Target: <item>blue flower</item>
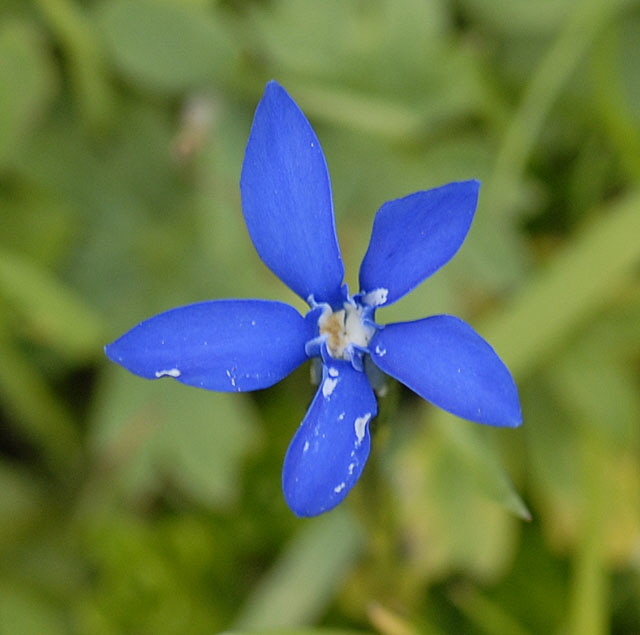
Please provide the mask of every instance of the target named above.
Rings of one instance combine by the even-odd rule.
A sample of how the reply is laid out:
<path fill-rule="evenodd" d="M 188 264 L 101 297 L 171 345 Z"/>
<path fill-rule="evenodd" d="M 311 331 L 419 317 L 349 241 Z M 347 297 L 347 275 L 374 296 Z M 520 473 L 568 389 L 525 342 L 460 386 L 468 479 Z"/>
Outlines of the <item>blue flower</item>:
<path fill-rule="evenodd" d="M 212 300 L 173 309 L 146 320 L 105 348 L 107 356 L 133 373 L 151 379 L 167 376 L 189 385 L 222 392 L 250 391 L 269 387 L 284 378 L 307 359 L 317 357 L 322 363 L 322 377 L 316 394 L 286 453 L 282 477 L 285 500 L 297 516 L 315 516 L 339 504 L 360 477 L 370 450 L 370 423 L 377 413 L 377 401 L 366 370 L 375 366 L 439 407 L 459 417 L 494 426 L 517 426 L 522 422 L 518 394 L 511 374 L 488 343 L 461 319 L 447 315 L 382 326 L 375 322 L 376 308 L 394 303 L 451 259 L 464 241 L 476 209 L 479 185 L 475 180 L 453 183 L 385 203 L 375 217 L 370 243 L 359 272 L 360 292 L 351 296 L 343 283 L 344 269 L 336 235 L 329 177 L 322 149 L 307 119 L 283 88 L 272 80 L 257 108 L 245 154 L 240 183 L 244 217 L 254 245 L 264 264 L 311 307 L 304 317 L 289 305 L 274 301 L 246 299 Z"/>

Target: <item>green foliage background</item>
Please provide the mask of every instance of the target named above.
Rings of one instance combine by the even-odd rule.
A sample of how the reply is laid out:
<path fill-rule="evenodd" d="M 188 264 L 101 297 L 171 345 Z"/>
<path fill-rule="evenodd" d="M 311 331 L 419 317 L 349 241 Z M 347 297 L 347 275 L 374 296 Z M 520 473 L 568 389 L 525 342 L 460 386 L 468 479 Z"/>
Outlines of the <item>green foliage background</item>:
<path fill-rule="evenodd" d="M 0 632 L 15 634 L 207 634 L 230 630 L 242 632 L 429 634 L 639 633 L 640 623 L 640 2 L 632 0 L 4 0 L 0 11 Z M 252 395 L 217 395 L 169 382 L 146 382 L 107 362 L 101 347 L 142 319 L 178 304 L 219 297 L 267 297 L 302 305 L 257 259 L 243 224 L 237 183 L 253 110 L 269 78 L 279 79 L 309 116 L 323 145 L 332 175 L 339 235 L 352 290 L 376 209 L 386 200 L 458 179 L 481 178 L 481 202 L 470 236 L 453 262 L 397 305 L 381 312 L 381 322 L 449 311 L 470 321 L 495 347 L 518 378 L 526 423 L 515 432 L 486 428 L 445 415 L 394 384 L 381 402 L 370 461 L 363 478 L 342 507 L 318 519 L 298 520 L 287 510 L 279 490 L 283 453 L 314 392 L 305 367 L 272 389 Z"/>

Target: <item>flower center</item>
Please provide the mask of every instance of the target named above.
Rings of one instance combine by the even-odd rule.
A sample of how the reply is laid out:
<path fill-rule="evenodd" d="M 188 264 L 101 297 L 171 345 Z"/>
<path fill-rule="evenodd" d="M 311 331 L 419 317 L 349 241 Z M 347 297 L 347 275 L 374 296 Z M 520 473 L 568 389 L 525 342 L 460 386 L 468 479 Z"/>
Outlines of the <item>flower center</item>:
<path fill-rule="evenodd" d="M 364 323 L 362 317 L 363 308 L 345 301 L 343 309 L 332 311 L 328 308 L 323 312 L 318 322 L 320 336 L 326 335 L 327 348 L 331 356 L 337 359 L 351 360 L 354 346 L 365 350 L 376 329 L 371 325 Z"/>

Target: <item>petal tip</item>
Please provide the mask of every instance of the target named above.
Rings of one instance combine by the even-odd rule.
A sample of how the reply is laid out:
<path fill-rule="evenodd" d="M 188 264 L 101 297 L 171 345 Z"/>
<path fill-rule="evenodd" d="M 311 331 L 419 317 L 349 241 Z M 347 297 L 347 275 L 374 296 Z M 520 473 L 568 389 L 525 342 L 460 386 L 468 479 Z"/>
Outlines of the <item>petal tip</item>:
<path fill-rule="evenodd" d="M 467 190 L 468 195 L 473 195 L 478 196 L 481 185 L 481 181 L 477 179 L 473 178 L 468 180 L 452 182 L 448 184 L 441 186 L 443 188 L 451 189 L 456 189 L 460 191 Z"/>
<path fill-rule="evenodd" d="M 505 427 L 516 428 L 520 427 L 523 423 L 523 418 L 522 413 L 519 407 L 517 413 L 505 423 Z"/>
<path fill-rule="evenodd" d="M 325 492 L 320 493 L 320 490 L 312 491 L 308 484 L 302 485 L 298 479 L 290 474 L 286 475 L 287 470 L 283 470 L 282 489 L 285 501 L 287 505 L 296 516 L 302 518 L 309 518 L 317 516 L 330 511 L 342 502 L 351 488 L 342 483 L 333 489 L 333 496 Z"/>
<path fill-rule="evenodd" d="M 281 84 L 274 79 L 271 79 L 266 83 L 263 95 L 262 100 L 281 97 L 283 96 L 290 100 L 291 98 L 287 92 Z"/>
<path fill-rule="evenodd" d="M 111 361 L 116 363 L 120 363 L 121 358 L 117 352 L 117 344 L 119 340 L 116 340 L 103 346 L 103 350 L 106 357 Z"/>
<path fill-rule="evenodd" d="M 369 292 L 379 288 L 388 289 L 386 304 L 392 304 L 450 261 L 461 247 L 470 229 L 477 207 L 480 184 L 479 180 L 453 182 L 432 189 L 415 192 L 404 197 L 386 202 L 376 213 L 369 244 L 360 268 L 359 280 L 361 292 Z"/>
<path fill-rule="evenodd" d="M 504 400 L 497 400 L 493 405 L 492 413 L 481 414 L 476 418 L 472 420 L 478 423 L 489 425 L 494 427 L 515 428 L 520 427 L 523 422 L 523 418 L 516 385 L 511 377 L 512 384 L 510 394 L 506 396 Z"/>

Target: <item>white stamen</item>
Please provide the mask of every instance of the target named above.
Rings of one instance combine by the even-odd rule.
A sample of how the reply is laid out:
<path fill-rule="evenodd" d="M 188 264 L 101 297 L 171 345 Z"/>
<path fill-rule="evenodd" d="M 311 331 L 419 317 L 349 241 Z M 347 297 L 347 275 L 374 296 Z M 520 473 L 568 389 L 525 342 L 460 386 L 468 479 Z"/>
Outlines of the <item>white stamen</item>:
<path fill-rule="evenodd" d="M 176 368 L 172 368 L 174 369 L 170 369 L 157 371 L 155 373 L 156 378 L 159 378 L 164 376 L 168 376 L 176 378 L 180 376 L 181 374 L 180 370 Z"/>

